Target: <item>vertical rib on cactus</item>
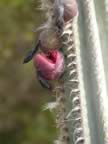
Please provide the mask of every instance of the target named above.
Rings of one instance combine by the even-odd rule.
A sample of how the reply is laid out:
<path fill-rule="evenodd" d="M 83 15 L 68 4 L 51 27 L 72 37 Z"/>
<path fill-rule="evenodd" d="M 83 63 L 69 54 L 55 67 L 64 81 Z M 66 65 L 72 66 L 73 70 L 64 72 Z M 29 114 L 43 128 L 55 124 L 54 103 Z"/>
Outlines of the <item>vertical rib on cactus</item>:
<path fill-rule="evenodd" d="M 104 0 L 104 4 L 105 10 L 104 8 L 105 12 L 105 17 L 106 25 L 105 25 L 108 33 L 108 0 Z"/>
<path fill-rule="evenodd" d="M 67 74 L 68 78 L 69 88 L 70 89 L 66 90 L 66 94 L 67 98 L 71 97 L 70 98 L 72 102 L 71 106 L 71 110 L 69 110 L 69 113 L 68 113 L 66 118 L 68 119 L 72 119 L 71 123 L 72 125 L 70 130 L 71 132 L 70 137 L 72 137 L 71 139 L 72 143 L 81 143 L 81 144 L 85 143 L 84 136 L 83 128 L 82 123 L 82 113 L 80 97 L 79 79 L 78 77 L 77 60 L 76 50 L 75 41 L 74 28 L 73 26 L 74 18 L 71 23 L 71 20 L 66 26 L 64 30 L 64 37 L 67 37 L 65 43 L 65 47 L 67 54 L 67 67 L 68 69 Z M 68 86 L 65 87 L 68 88 Z M 69 97 L 68 95 L 69 93 Z"/>
<path fill-rule="evenodd" d="M 101 45 L 101 49 L 103 57 L 103 61 L 105 67 L 104 66 L 105 71 L 105 73 L 107 85 L 108 87 L 108 77 L 107 66 L 106 67 L 105 65 L 107 65 L 108 60 L 107 52 L 108 44 L 108 0 L 102 0 L 104 1 L 100 0 L 94 0 L 95 5 L 96 17 L 99 30 L 100 41 Z"/>
<path fill-rule="evenodd" d="M 91 74 L 91 78 L 90 82 L 92 83 L 92 90 L 94 91 L 90 92 L 93 94 L 93 97 L 91 97 L 93 100 L 94 104 L 94 110 L 96 114 L 94 118 L 94 121 L 97 120 L 96 123 L 97 132 L 98 138 L 99 143 L 103 144 L 107 144 L 108 142 L 108 123 L 107 102 L 108 100 L 106 87 L 104 71 L 103 65 L 102 54 L 101 50 L 99 37 L 97 25 L 95 12 L 94 8 L 94 4 L 93 0 L 82 0 L 84 16 L 85 19 L 84 20 L 86 32 L 87 44 L 88 57 L 90 64 L 91 69 L 90 74 Z"/>
<path fill-rule="evenodd" d="M 80 48 L 81 48 L 80 44 L 79 31 L 79 26 L 81 25 L 78 25 L 78 17 L 76 17 L 73 21 L 72 27 L 73 35 L 72 37 L 74 41 L 74 45 L 76 56 L 77 70 L 79 85 L 79 89 L 80 91 L 79 96 L 81 111 L 82 125 L 81 125 L 83 129 L 84 143 L 87 144 L 85 143 L 89 144 L 91 143 L 90 136 L 88 121 L 88 115 L 87 108 L 87 104 L 85 95 L 84 88 L 83 76 L 82 72 L 81 59 Z M 80 11 L 79 12 L 80 14 Z"/>
<path fill-rule="evenodd" d="M 68 76 L 65 86 L 65 94 L 66 99 L 69 99 L 67 103 L 69 103 L 69 101 L 73 102 L 71 104 L 70 102 L 71 108 L 67 108 L 68 109 L 67 115 L 66 118 L 70 121 L 69 126 L 69 133 L 71 141 L 71 143 L 76 144 L 81 144 L 85 143 L 89 144 L 90 142 L 89 130 L 87 114 L 87 110 L 85 98 L 84 94 L 82 91 L 84 90 L 83 85 L 81 82 L 82 78 L 81 77 L 81 71 L 80 54 L 79 45 L 78 30 L 77 17 L 76 17 L 66 25 L 63 36 L 65 37 L 67 41 L 64 42 L 64 45 L 67 56 L 67 78 Z M 67 107 L 68 107 L 69 104 L 67 104 Z"/>

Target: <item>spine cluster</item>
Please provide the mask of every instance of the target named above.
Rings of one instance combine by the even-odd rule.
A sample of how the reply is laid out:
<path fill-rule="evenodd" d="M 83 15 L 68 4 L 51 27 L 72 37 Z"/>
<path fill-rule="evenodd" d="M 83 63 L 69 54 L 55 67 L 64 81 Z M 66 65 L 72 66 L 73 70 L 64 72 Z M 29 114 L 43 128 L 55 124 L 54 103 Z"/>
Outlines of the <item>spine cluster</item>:
<path fill-rule="evenodd" d="M 74 29 L 75 23 L 73 18 L 65 27 L 63 35 L 63 37 L 66 37 L 66 41 L 64 43 L 65 50 L 67 54 L 67 62 L 66 60 L 67 66 L 67 70 L 68 68 L 67 75 L 68 77 L 66 87 L 69 87 L 69 100 L 70 98 L 72 102 L 71 109 L 68 113 L 66 117 L 66 118 L 69 122 L 70 120 L 72 125 L 70 129 L 72 133 L 71 136 L 73 137 L 71 138 L 74 144 L 84 144 L 84 137 L 82 119 L 81 105 L 80 96 L 79 79 L 78 74 L 78 70 L 76 49 L 75 40 Z"/>

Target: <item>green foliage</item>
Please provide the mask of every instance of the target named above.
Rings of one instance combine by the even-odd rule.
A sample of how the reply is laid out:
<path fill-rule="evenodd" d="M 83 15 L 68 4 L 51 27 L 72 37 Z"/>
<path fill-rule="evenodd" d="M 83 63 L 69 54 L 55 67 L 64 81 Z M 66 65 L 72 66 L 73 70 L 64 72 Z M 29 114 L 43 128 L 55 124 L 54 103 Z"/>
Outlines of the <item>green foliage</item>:
<path fill-rule="evenodd" d="M 42 16 L 41 12 L 37 9 L 39 2 L 32 0 L 0 0 L 0 143 L 5 144 L 28 144 L 43 143 L 49 144 L 53 140 L 51 140 L 54 136 L 54 128 L 55 126 L 52 120 L 52 116 L 47 112 L 42 112 L 42 106 L 47 102 L 51 100 L 51 98 L 48 98 L 48 92 L 41 87 L 36 80 L 36 75 L 32 63 L 25 65 L 22 64 L 23 58 L 27 51 L 35 45 L 36 38 L 36 34 L 33 32 L 40 23 L 42 23 Z"/>

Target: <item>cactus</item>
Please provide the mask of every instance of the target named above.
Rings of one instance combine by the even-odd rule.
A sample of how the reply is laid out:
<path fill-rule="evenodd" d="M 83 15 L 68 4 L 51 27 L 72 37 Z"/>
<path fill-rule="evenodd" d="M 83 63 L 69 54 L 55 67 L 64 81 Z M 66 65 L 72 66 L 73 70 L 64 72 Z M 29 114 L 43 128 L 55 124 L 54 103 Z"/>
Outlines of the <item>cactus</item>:
<path fill-rule="evenodd" d="M 49 108 L 54 109 L 56 113 L 56 123 L 58 131 L 58 138 L 55 142 L 55 144 L 108 144 L 108 122 L 107 104 L 108 100 L 107 93 L 107 88 L 105 79 L 106 77 L 104 69 L 104 60 L 102 56 L 102 44 L 105 50 L 105 45 L 107 41 L 107 18 L 108 20 L 107 13 L 107 0 L 103 0 L 103 5 L 98 4 L 97 0 L 80 0 L 82 1 L 77 1 L 79 14 L 66 23 L 63 30 L 62 37 L 62 43 L 64 47 L 64 52 L 66 55 L 66 68 L 67 72 L 64 77 L 63 82 L 64 80 L 64 91 L 58 90 L 60 89 L 55 89 L 56 102 L 48 104 L 46 107 Z M 42 1 L 42 9 L 46 11 L 46 18 L 50 19 L 49 18 L 53 12 L 52 7 L 54 0 L 47 0 L 47 4 L 44 0 L 40 0 Z M 98 13 L 98 8 L 96 4 L 101 7 L 105 7 L 100 16 Z M 99 18 L 104 14 L 103 21 L 105 27 L 101 27 Z M 102 33 L 101 29 L 103 30 L 105 39 L 100 41 L 101 36 L 100 34 Z"/>

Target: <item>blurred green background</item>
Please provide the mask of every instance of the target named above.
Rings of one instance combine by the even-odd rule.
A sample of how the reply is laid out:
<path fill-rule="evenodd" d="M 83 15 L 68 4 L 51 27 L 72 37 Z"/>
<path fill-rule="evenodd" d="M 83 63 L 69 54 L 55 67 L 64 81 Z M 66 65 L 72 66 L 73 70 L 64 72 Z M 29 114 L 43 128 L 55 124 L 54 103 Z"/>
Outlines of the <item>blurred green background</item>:
<path fill-rule="evenodd" d="M 39 25 L 43 23 L 44 19 L 43 13 L 38 9 L 39 5 L 39 1 L 35 0 L 0 0 L 0 144 L 43 144 L 41 143 L 47 144 L 51 144 L 56 136 L 55 129 L 55 125 L 54 121 L 53 116 L 49 111 L 42 111 L 43 106 L 49 101 L 53 101 L 53 97 L 51 97 L 51 93 L 41 87 L 39 83 L 36 81 L 36 77 L 35 70 L 31 62 L 26 65 L 22 64 L 23 59 L 27 51 L 35 45 L 36 40 L 37 36 L 35 32 L 33 32 Z"/>

